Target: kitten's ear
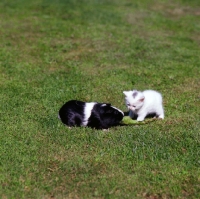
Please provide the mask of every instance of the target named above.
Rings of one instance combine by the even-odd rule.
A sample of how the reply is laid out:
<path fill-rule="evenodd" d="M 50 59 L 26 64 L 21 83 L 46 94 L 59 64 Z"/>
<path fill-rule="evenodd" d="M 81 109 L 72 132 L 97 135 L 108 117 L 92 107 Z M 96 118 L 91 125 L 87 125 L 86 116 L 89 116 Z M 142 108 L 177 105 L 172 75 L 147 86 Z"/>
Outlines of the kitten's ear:
<path fill-rule="evenodd" d="M 129 92 L 130 91 L 123 91 L 124 95 L 127 96 L 128 96 Z"/>
<path fill-rule="evenodd" d="M 145 98 L 146 97 L 143 97 L 138 100 L 141 102 L 143 102 Z"/>

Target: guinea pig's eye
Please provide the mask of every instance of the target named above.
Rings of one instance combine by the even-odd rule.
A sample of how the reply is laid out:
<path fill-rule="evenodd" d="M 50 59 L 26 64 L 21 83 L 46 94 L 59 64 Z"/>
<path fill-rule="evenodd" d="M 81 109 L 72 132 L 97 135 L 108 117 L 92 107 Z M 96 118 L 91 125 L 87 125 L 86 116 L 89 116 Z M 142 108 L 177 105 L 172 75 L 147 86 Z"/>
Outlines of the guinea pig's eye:
<path fill-rule="evenodd" d="M 127 102 L 127 106 L 130 106 L 129 102 L 128 104 Z"/>

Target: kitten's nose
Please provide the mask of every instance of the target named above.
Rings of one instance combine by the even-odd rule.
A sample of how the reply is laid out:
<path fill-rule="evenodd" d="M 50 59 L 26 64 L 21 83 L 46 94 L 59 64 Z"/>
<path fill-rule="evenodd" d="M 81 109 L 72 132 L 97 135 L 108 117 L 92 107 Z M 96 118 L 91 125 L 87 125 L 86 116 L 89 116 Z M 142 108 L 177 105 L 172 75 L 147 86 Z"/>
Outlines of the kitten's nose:
<path fill-rule="evenodd" d="M 129 110 L 135 111 L 135 108 L 134 108 L 130 106 L 129 105 Z"/>

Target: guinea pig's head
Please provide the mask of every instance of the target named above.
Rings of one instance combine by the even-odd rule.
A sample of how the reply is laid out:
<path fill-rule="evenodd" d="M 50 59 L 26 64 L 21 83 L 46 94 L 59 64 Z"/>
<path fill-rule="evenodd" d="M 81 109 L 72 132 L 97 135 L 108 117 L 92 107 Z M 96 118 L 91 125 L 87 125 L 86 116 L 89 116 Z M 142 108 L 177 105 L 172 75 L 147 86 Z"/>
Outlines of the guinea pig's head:
<path fill-rule="evenodd" d="M 109 127 L 118 125 L 121 120 L 123 119 L 124 115 L 124 113 L 120 110 L 115 107 L 111 106 L 111 104 L 102 104 L 101 107 L 100 113 L 102 121 L 103 121 L 103 123 Z"/>

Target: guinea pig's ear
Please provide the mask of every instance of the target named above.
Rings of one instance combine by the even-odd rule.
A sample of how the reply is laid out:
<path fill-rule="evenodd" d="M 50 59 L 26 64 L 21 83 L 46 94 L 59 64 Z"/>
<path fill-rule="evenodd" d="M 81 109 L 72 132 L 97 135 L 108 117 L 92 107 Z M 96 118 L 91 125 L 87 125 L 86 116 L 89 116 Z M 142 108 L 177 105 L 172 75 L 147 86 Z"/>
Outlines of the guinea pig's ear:
<path fill-rule="evenodd" d="M 106 107 L 108 108 L 104 109 L 105 113 L 108 114 L 113 113 L 113 109 L 110 108 L 110 107 Z"/>
<path fill-rule="evenodd" d="M 109 113 L 112 113 L 113 109 L 111 108 L 111 104 L 106 104 L 108 103 L 104 104 L 101 105 L 102 109 L 101 110 L 103 114 L 107 113 L 105 114 Z"/>
<path fill-rule="evenodd" d="M 111 104 L 105 103 L 100 106 L 104 107 L 109 106 L 110 108 Z"/>

